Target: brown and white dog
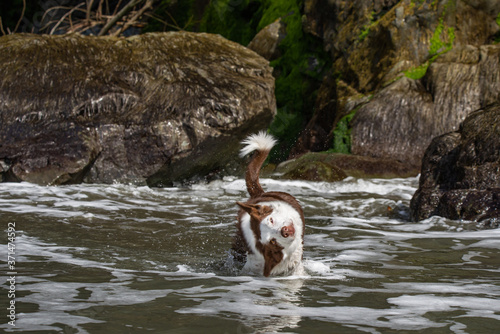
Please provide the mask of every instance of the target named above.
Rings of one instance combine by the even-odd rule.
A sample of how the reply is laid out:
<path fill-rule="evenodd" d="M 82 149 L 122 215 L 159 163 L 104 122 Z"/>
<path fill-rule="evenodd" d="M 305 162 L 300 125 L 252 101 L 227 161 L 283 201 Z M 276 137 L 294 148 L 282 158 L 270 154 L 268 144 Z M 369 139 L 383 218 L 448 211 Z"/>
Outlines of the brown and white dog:
<path fill-rule="evenodd" d="M 263 132 L 250 136 L 241 143 L 245 145 L 239 156 L 244 156 L 255 151 L 246 171 L 245 178 L 247 190 L 250 196 L 249 201 L 237 203 L 240 208 L 238 215 L 237 231 L 233 244 L 233 249 L 239 256 L 240 260 L 246 261 L 242 273 L 268 276 L 283 275 L 303 275 L 302 257 L 303 253 L 304 219 L 303 211 L 299 203 L 292 195 L 282 192 L 264 192 L 259 181 L 259 173 L 262 165 L 276 141 L 273 137 Z"/>

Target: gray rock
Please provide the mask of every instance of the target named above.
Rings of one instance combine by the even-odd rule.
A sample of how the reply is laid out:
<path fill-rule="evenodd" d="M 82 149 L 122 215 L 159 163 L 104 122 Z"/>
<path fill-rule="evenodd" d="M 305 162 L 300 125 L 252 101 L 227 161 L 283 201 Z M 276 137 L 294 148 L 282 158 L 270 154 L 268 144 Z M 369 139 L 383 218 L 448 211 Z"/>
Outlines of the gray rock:
<path fill-rule="evenodd" d="M 351 149 L 353 154 L 389 159 L 394 159 L 415 167 L 420 165 L 422 154 L 432 138 L 439 133 L 434 130 L 435 122 L 441 123 L 438 116 L 433 114 L 432 96 L 427 92 L 422 84 L 418 81 L 403 77 L 375 95 L 370 102 L 362 106 L 356 113 L 352 121 L 352 145 Z"/>
<path fill-rule="evenodd" d="M 248 45 L 248 48 L 254 51 L 263 57 L 269 60 L 273 60 L 279 58 L 280 54 L 279 45 L 286 36 L 286 31 L 285 24 L 279 19 L 265 27 L 260 31 L 259 31 Z"/>
<path fill-rule="evenodd" d="M 267 127 L 275 113 L 274 81 L 268 61 L 246 48 L 216 35 L 181 32 L 147 34 L 128 38 L 88 37 L 77 35 L 56 36 L 21 34 L 0 37 L 0 173 L 4 181 L 26 181 L 43 184 L 59 184 L 83 182 L 109 183 L 116 182 L 127 182 L 157 186 L 164 185 L 202 175 L 222 166 L 235 157 L 241 139 L 249 133 Z"/>

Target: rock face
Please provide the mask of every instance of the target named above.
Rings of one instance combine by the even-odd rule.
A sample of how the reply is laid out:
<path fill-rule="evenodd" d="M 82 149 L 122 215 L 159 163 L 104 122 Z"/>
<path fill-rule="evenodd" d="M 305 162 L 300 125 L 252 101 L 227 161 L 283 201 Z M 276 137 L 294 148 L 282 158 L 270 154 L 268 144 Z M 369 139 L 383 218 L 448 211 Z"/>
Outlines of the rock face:
<path fill-rule="evenodd" d="M 365 105 L 360 108 L 353 119 L 352 130 L 353 143 L 352 152 L 356 154 L 395 159 L 406 162 L 418 167 L 425 150 L 433 138 L 448 132 L 457 130 L 460 123 L 473 111 L 500 100 L 500 45 L 486 45 L 478 47 L 469 46 L 458 47 L 439 57 L 430 65 L 425 76 L 420 81 L 403 77 L 381 90 Z"/>
<path fill-rule="evenodd" d="M 333 132 L 338 121 L 344 116 L 356 110 L 356 115 L 352 121 L 352 153 L 386 159 L 394 159 L 418 168 L 423 154 L 433 137 L 457 130 L 459 125 L 469 113 L 497 100 L 500 89 L 499 44 L 492 45 L 494 38 L 500 34 L 500 26 L 495 22 L 500 9 L 500 2 L 493 0 L 470 0 L 424 1 L 402 0 L 346 1 L 306 0 L 304 4 L 304 29 L 322 40 L 325 50 L 330 53 L 333 64 L 332 72 L 337 78 L 337 85 L 331 85 L 332 77 L 326 78 L 318 94 L 318 103 L 329 95 L 328 104 L 317 103 L 315 113 L 295 148 L 296 152 L 314 151 L 331 147 Z M 358 110 L 359 104 L 348 101 L 362 100 L 362 96 L 369 99 Z"/>
<path fill-rule="evenodd" d="M 252 51 L 216 35 L 181 32 L 147 34 L 124 39 L 87 37 L 77 35 L 55 36 L 18 34 L 0 37 L 0 173 L 4 181 L 26 181 L 43 184 L 60 184 L 82 182 L 127 182 L 157 186 L 166 185 L 206 173 L 227 163 L 239 149 L 239 141 L 249 133 L 267 127 L 275 113 L 274 82 L 268 62 Z"/>
<path fill-rule="evenodd" d="M 498 226 L 500 219 L 500 104 L 497 103 L 472 113 L 462 124 L 458 131 L 448 133 L 434 139 L 426 151 L 423 161 L 419 187 L 411 202 L 411 215 L 414 220 L 421 220 L 436 215 L 456 219 L 480 221 L 489 226 Z"/>

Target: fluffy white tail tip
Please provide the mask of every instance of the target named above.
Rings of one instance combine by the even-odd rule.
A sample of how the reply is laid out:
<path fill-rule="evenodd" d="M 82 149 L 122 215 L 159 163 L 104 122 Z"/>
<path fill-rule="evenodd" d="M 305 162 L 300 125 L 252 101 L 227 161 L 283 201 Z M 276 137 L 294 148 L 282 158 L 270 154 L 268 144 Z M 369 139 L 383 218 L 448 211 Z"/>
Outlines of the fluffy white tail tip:
<path fill-rule="evenodd" d="M 277 141 L 273 136 L 263 131 L 252 135 L 251 135 L 241 142 L 244 146 L 240 152 L 240 157 L 243 157 L 250 153 L 254 151 L 269 151 L 273 148 Z"/>

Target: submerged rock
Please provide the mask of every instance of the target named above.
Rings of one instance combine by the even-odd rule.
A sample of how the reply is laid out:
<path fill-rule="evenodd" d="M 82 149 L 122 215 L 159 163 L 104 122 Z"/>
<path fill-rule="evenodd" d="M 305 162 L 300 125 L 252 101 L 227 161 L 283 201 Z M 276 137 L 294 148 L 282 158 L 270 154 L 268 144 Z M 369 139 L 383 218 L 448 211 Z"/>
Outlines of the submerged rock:
<path fill-rule="evenodd" d="M 411 200 L 411 215 L 414 220 L 422 220 L 435 215 L 456 219 L 479 221 L 488 226 L 497 226 L 500 221 L 500 104 L 495 104 L 472 113 L 462 124 L 459 130 L 441 136 L 434 139 L 426 151 L 423 160 L 419 188 Z"/>
<path fill-rule="evenodd" d="M 56 36 L 21 34 L 0 37 L 0 173 L 4 181 L 27 181 L 42 184 L 59 184 L 83 182 L 107 183 L 126 182 L 154 185 L 164 185 L 205 174 L 227 163 L 238 150 L 240 140 L 250 133 L 266 127 L 275 113 L 274 81 L 268 61 L 246 48 L 216 35 L 181 32 L 147 34 L 124 39 L 108 37 L 99 38 L 76 35 Z"/>

